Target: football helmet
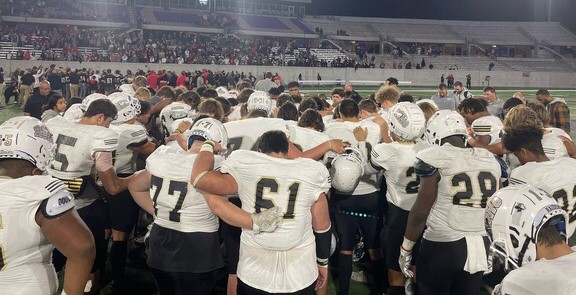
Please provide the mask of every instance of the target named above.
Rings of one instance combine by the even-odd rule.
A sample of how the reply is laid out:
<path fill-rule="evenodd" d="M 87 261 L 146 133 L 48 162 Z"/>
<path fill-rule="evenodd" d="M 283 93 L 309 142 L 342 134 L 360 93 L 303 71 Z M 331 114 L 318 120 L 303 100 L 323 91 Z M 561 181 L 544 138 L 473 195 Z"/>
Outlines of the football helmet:
<path fill-rule="evenodd" d="M 227 99 L 233 98 L 236 99 L 238 95 L 238 92 L 235 90 L 231 90 L 229 91 L 224 95 L 222 96 Z"/>
<path fill-rule="evenodd" d="M 548 222 L 548 226 L 556 226 L 559 231 L 563 232 L 565 237 L 568 220 L 566 212 L 560 207 L 556 200 L 543 190 L 530 185 L 515 185 L 498 190 L 488 201 L 485 213 L 485 227 L 491 242 L 490 252 L 503 258 L 506 270 L 512 270 L 521 266 L 526 263 L 536 260 L 536 246 L 540 229 Z"/>
<path fill-rule="evenodd" d="M 129 95 L 125 93 L 121 92 L 116 92 L 109 95 L 108 98 L 115 106 L 117 110 L 117 118 L 111 123 L 115 124 L 119 124 L 123 123 L 132 119 L 136 116 L 136 106 L 133 101 L 133 98 Z"/>
<path fill-rule="evenodd" d="M 400 102 L 391 109 L 390 116 L 390 121 L 391 131 L 402 140 L 407 141 L 413 141 L 422 136 L 426 127 L 426 119 L 422 110 L 415 104 L 408 102 Z"/>
<path fill-rule="evenodd" d="M 4 158 L 21 159 L 29 161 L 42 171 L 46 171 L 50 164 L 53 158 L 55 147 L 52 134 L 46 125 L 36 118 L 27 116 L 19 116 L 9 119 L 0 125 L 0 158 Z"/>
<path fill-rule="evenodd" d="M 87 96 L 82 100 L 81 107 L 80 107 L 83 112 L 87 112 L 86 111 L 91 103 L 96 100 L 101 99 L 108 99 L 108 97 L 102 94 L 98 93 L 94 93 Z"/>
<path fill-rule="evenodd" d="M 426 139 L 430 146 L 441 145 L 441 140 L 447 137 L 455 135 L 460 135 L 467 139 L 467 132 L 466 121 L 460 114 L 455 111 L 449 110 L 440 110 L 430 117 L 429 121 L 428 121 L 425 133 Z"/>
<path fill-rule="evenodd" d="M 256 109 L 260 109 L 265 110 L 270 116 L 273 106 L 273 104 L 267 93 L 263 91 L 254 91 L 250 96 L 247 102 L 247 108 L 248 112 L 249 112 Z"/>
<path fill-rule="evenodd" d="M 185 133 L 186 136 L 189 136 L 189 140 L 193 136 L 199 136 L 207 140 L 219 143 L 223 149 L 226 149 L 228 142 L 228 137 L 227 132 L 223 124 L 219 121 L 213 118 L 205 118 L 199 120 L 194 124 L 190 130 Z M 192 142 L 189 141 L 187 145 L 191 146 Z"/>
<path fill-rule="evenodd" d="M 358 149 L 349 147 L 345 149 L 344 153 L 336 156 L 331 163 L 330 173 L 332 186 L 340 192 L 348 193 L 353 191 L 358 184 L 360 179 L 364 173 L 364 166 L 365 160 L 361 153 Z"/>
<path fill-rule="evenodd" d="M 82 104 L 78 103 L 70 106 L 65 112 L 63 116 L 64 118 L 70 122 L 78 122 L 83 117 L 84 113 L 82 109 Z"/>
<path fill-rule="evenodd" d="M 438 109 L 438 105 L 431 99 L 421 99 L 417 101 L 416 100 L 416 105 L 418 105 L 422 103 L 426 103 L 424 102 L 431 104 L 437 111 Z"/>
<path fill-rule="evenodd" d="M 219 97 L 223 97 L 228 93 L 228 89 L 225 87 L 221 86 L 216 88 L 216 91 Z"/>

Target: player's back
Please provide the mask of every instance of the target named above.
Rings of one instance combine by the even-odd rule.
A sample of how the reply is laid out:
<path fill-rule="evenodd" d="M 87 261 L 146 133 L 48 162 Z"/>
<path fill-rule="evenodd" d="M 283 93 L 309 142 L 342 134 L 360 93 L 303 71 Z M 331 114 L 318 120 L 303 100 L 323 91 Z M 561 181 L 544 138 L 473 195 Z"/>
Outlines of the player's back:
<path fill-rule="evenodd" d="M 562 140 L 557 136 L 564 135 L 554 131 L 547 133 L 546 130 L 544 136 L 543 134 L 542 143 L 543 149 L 547 157 L 552 160 L 553 159 L 567 157 L 569 156 L 566 148 Z"/>
<path fill-rule="evenodd" d="M 405 143 L 394 142 L 378 144 L 372 149 L 371 159 L 372 163 L 384 169 L 384 174 L 387 185 L 386 197 L 387 201 L 404 210 L 409 211 L 415 202 L 419 187 L 419 179 L 415 173 L 414 164 L 416 160 L 416 153 L 417 151 L 415 143 Z"/>
<path fill-rule="evenodd" d="M 131 147 L 138 147 L 148 142 L 147 132 L 143 125 L 129 124 L 121 124 L 119 125 L 110 125 L 110 129 L 118 133 L 118 146 L 114 155 L 114 165 L 115 171 L 119 174 L 131 174 L 135 172 L 136 166 L 136 154 Z"/>
<path fill-rule="evenodd" d="M 289 138 L 291 142 L 303 151 L 307 151 L 331 139 L 325 134 L 315 130 L 294 125 L 289 126 L 290 133 Z"/>
<path fill-rule="evenodd" d="M 281 207 L 284 211 L 284 221 L 275 232 L 256 235 L 250 230 L 243 230 L 242 241 L 252 246 L 270 250 L 286 251 L 298 247 L 309 245 L 315 242 L 311 226 L 312 218 L 310 209 L 319 196 L 330 188 L 328 171 L 322 164 L 310 159 L 300 158 L 292 160 L 275 158 L 262 153 L 250 151 L 234 151 L 222 165 L 222 172 L 231 174 L 236 180 L 238 184 L 238 193 L 242 203 L 242 208 L 249 213 L 259 212 L 263 209 L 271 208 L 275 205 Z"/>
<path fill-rule="evenodd" d="M 544 190 L 554 197 L 562 207 L 568 214 L 569 220 L 569 224 L 567 229 L 569 238 L 575 232 L 576 226 L 576 159 L 566 157 L 543 162 L 529 162 L 511 171 L 510 184 L 513 185 L 528 183 Z"/>
<path fill-rule="evenodd" d="M 428 240 L 439 242 L 448 242 L 455 241 L 467 236 L 485 235 L 484 222 L 484 210 L 487 200 L 499 187 L 499 180 L 502 174 L 502 167 L 493 154 L 485 149 L 477 148 L 460 148 L 447 144 L 440 146 L 434 146 L 417 153 L 416 158 L 437 169 L 440 176 L 437 198 L 430 212 L 427 222 L 427 228 L 423 236 Z"/>
<path fill-rule="evenodd" d="M 50 176 L 28 176 L 16 179 L 0 178 L 0 228 L 0 294 L 54 294 L 57 287 L 57 280 L 55 271 L 51 260 L 53 247 L 43 235 L 40 228 L 34 219 L 43 200 L 60 193 L 68 193 L 64 191 L 65 185 L 60 181 Z M 70 198 L 62 198 L 62 202 L 69 202 Z"/>
<path fill-rule="evenodd" d="M 283 119 L 271 118 L 252 118 L 225 123 L 224 126 L 228 135 L 228 151 L 243 150 L 251 150 L 256 151 L 258 142 L 261 136 L 267 131 L 278 130 L 282 131 L 289 135 L 289 130 L 286 123 Z"/>
<path fill-rule="evenodd" d="M 206 203 L 202 194 L 194 189 L 189 181 L 193 165 L 197 155 L 186 152 L 181 149 L 161 146 L 147 158 L 146 169 L 151 173 L 151 187 L 150 192 L 153 198 L 156 215 L 155 223 L 163 227 L 182 232 L 216 232 L 218 229 L 218 219 L 211 211 Z"/>
<path fill-rule="evenodd" d="M 552 295 L 570 295 L 576 293 L 576 253 L 572 253 L 552 260 L 547 260 L 543 259 L 525 264 L 520 268 L 514 270 L 507 275 L 500 286 L 499 292 L 493 293 L 500 295 L 508 294 L 513 295 L 519 294 L 524 295 L 539 295 L 543 294 Z"/>

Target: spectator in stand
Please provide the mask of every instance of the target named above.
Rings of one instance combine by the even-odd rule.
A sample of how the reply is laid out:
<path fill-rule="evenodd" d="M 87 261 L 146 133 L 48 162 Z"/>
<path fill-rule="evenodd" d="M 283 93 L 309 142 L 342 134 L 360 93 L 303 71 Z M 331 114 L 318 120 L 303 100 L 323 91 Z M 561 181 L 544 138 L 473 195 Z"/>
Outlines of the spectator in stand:
<path fill-rule="evenodd" d="M 266 93 L 268 93 L 271 88 L 274 88 L 278 86 L 272 81 L 273 75 L 271 72 L 266 72 L 264 77 L 266 78 L 257 82 L 259 83 L 256 83 L 255 88 L 256 91 L 263 91 Z"/>
<path fill-rule="evenodd" d="M 553 98 L 550 94 L 548 90 L 544 89 L 539 89 L 536 93 L 536 99 L 541 103 L 546 106 L 546 108 L 550 114 L 549 126 L 563 129 L 567 134 L 571 134 L 570 119 L 570 111 L 564 99 L 558 98 Z"/>
<path fill-rule="evenodd" d="M 24 107 L 24 116 L 31 116 L 41 120 L 44 105 L 48 104 L 50 92 L 51 92 L 50 83 L 46 81 L 40 83 L 39 93 L 34 93 L 27 101 Z"/>
<path fill-rule="evenodd" d="M 499 98 L 496 94 L 496 90 L 492 87 L 485 87 L 483 91 L 484 93 L 484 98 L 488 103 L 487 109 L 491 115 L 499 117 L 501 119 L 503 119 L 503 109 L 504 101 Z"/>

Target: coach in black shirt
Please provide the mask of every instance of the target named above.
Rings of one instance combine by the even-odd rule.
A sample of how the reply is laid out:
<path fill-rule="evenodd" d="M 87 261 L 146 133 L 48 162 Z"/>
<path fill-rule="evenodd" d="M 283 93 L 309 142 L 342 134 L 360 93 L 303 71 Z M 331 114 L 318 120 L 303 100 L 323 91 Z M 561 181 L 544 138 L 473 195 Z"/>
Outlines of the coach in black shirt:
<path fill-rule="evenodd" d="M 50 84 L 52 91 L 62 94 L 62 84 L 60 74 L 59 76 L 58 71 L 55 67 L 47 77 L 47 79 Z"/>
<path fill-rule="evenodd" d="M 40 82 L 39 92 L 32 95 L 27 101 L 24 107 L 24 116 L 31 116 L 37 118 L 41 121 L 41 117 L 43 110 L 43 106 L 47 104 L 49 100 L 50 92 L 51 92 L 50 83 L 46 81 Z"/>

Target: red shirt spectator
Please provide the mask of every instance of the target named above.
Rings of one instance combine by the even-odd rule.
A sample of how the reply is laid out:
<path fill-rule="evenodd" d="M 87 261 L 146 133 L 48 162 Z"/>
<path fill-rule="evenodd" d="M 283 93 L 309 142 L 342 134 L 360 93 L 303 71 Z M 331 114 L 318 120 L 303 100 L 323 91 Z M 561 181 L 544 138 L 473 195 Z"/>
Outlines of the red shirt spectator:
<path fill-rule="evenodd" d="M 149 87 L 153 89 L 157 89 L 158 87 L 158 79 L 165 76 L 167 74 L 165 73 L 164 73 L 161 75 L 156 74 L 154 71 L 151 71 L 147 78 L 148 83 Z"/>
<path fill-rule="evenodd" d="M 179 77 L 178 76 L 176 84 L 177 88 L 179 86 L 185 86 L 186 84 L 186 72 L 183 71 Z"/>

